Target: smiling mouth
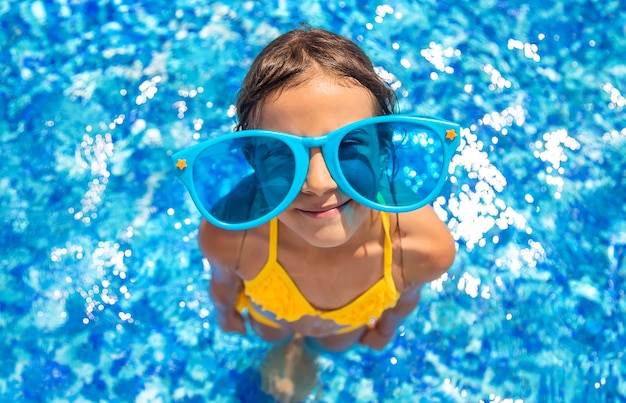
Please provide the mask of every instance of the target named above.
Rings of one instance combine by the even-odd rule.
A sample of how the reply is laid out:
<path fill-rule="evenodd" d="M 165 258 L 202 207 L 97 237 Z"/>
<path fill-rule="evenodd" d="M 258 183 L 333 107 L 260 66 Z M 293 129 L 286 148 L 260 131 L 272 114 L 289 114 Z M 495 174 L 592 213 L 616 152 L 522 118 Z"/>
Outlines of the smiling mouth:
<path fill-rule="evenodd" d="M 346 205 L 351 201 L 349 200 L 344 203 L 332 206 L 326 207 L 322 207 L 314 209 L 308 210 L 303 209 L 299 209 L 300 211 L 308 216 L 316 218 L 329 218 L 341 214 Z"/>

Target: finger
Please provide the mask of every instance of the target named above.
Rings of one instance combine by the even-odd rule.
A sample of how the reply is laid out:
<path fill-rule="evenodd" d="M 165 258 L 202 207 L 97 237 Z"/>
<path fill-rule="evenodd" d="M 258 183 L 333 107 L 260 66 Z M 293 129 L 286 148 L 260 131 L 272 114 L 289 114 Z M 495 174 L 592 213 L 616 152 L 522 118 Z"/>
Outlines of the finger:
<path fill-rule="evenodd" d="M 386 346 L 388 339 L 382 337 L 374 331 L 370 331 L 361 338 L 360 343 L 365 346 L 369 347 L 375 350 L 380 350 Z"/>
<path fill-rule="evenodd" d="M 360 343 L 364 345 L 368 345 L 371 343 L 372 339 L 372 338 L 376 336 L 376 333 L 372 330 L 369 329 L 364 332 L 359 341 Z"/>
<path fill-rule="evenodd" d="M 231 316 L 218 318 L 218 322 L 223 331 L 230 333 L 235 333 L 246 334 L 247 330 L 245 326 L 245 321 L 242 315 L 236 313 Z"/>
<path fill-rule="evenodd" d="M 239 314 L 237 318 L 236 316 L 236 322 L 235 331 L 241 334 L 245 334 L 248 332 L 247 331 L 244 318 L 240 315 Z"/>

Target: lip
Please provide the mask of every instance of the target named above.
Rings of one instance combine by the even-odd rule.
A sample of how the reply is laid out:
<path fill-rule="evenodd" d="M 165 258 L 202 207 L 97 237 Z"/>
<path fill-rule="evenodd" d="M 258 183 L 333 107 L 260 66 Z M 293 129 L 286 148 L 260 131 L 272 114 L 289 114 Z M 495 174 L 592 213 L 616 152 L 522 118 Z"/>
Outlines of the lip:
<path fill-rule="evenodd" d="M 349 200 L 342 202 L 327 206 L 314 206 L 303 208 L 297 209 L 304 214 L 311 217 L 318 218 L 329 218 L 341 214 L 346 205 L 351 201 Z"/>

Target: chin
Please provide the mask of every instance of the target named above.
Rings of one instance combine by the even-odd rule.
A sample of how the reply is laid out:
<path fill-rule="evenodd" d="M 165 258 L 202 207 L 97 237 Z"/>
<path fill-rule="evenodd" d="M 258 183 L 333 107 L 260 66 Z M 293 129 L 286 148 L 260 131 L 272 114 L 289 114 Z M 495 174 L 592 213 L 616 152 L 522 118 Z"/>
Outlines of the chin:
<path fill-rule="evenodd" d="M 331 248 L 341 246 L 350 240 L 356 233 L 362 224 L 362 220 L 354 219 L 358 217 L 343 217 L 343 219 L 339 218 L 315 225 L 307 220 L 298 222 L 298 234 L 311 245 L 321 248 Z"/>
<path fill-rule="evenodd" d="M 352 238 L 368 216 L 368 211 L 357 204 L 356 209 L 353 205 L 344 209 L 341 214 L 334 217 L 323 219 L 314 219 L 297 211 L 291 211 L 282 215 L 281 221 L 288 227 L 298 236 L 313 246 L 321 248 L 331 248 L 339 246 L 347 242 Z"/>
<path fill-rule="evenodd" d="M 335 230 L 331 233 L 326 233 L 326 231 L 319 231 L 316 233 L 309 236 L 303 237 L 312 245 L 319 248 L 331 248 L 340 246 L 345 243 L 350 239 L 350 234 L 345 233 L 345 231 L 340 232 L 340 231 Z M 331 229 L 327 228 L 329 230 Z"/>

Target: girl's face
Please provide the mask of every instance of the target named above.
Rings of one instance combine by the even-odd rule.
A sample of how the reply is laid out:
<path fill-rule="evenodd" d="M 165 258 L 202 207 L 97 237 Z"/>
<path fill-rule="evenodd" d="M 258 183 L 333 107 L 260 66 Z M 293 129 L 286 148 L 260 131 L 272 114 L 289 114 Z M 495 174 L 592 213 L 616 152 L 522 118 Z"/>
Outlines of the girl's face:
<path fill-rule="evenodd" d="M 350 81 L 319 75 L 303 84 L 283 91 L 265 101 L 262 106 L 260 128 L 287 133 L 304 137 L 317 137 L 359 120 L 374 116 L 376 103 L 371 93 L 366 89 Z M 332 247 L 344 244 L 354 236 L 370 216 L 372 210 L 357 203 L 339 189 L 328 170 L 320 148 L 311 148 L 310 153 L 309 170 L 300 193 L 288 209 L 279 215 L 279 219 L 285 226 L 311 245 L 319 247 Z"/>

